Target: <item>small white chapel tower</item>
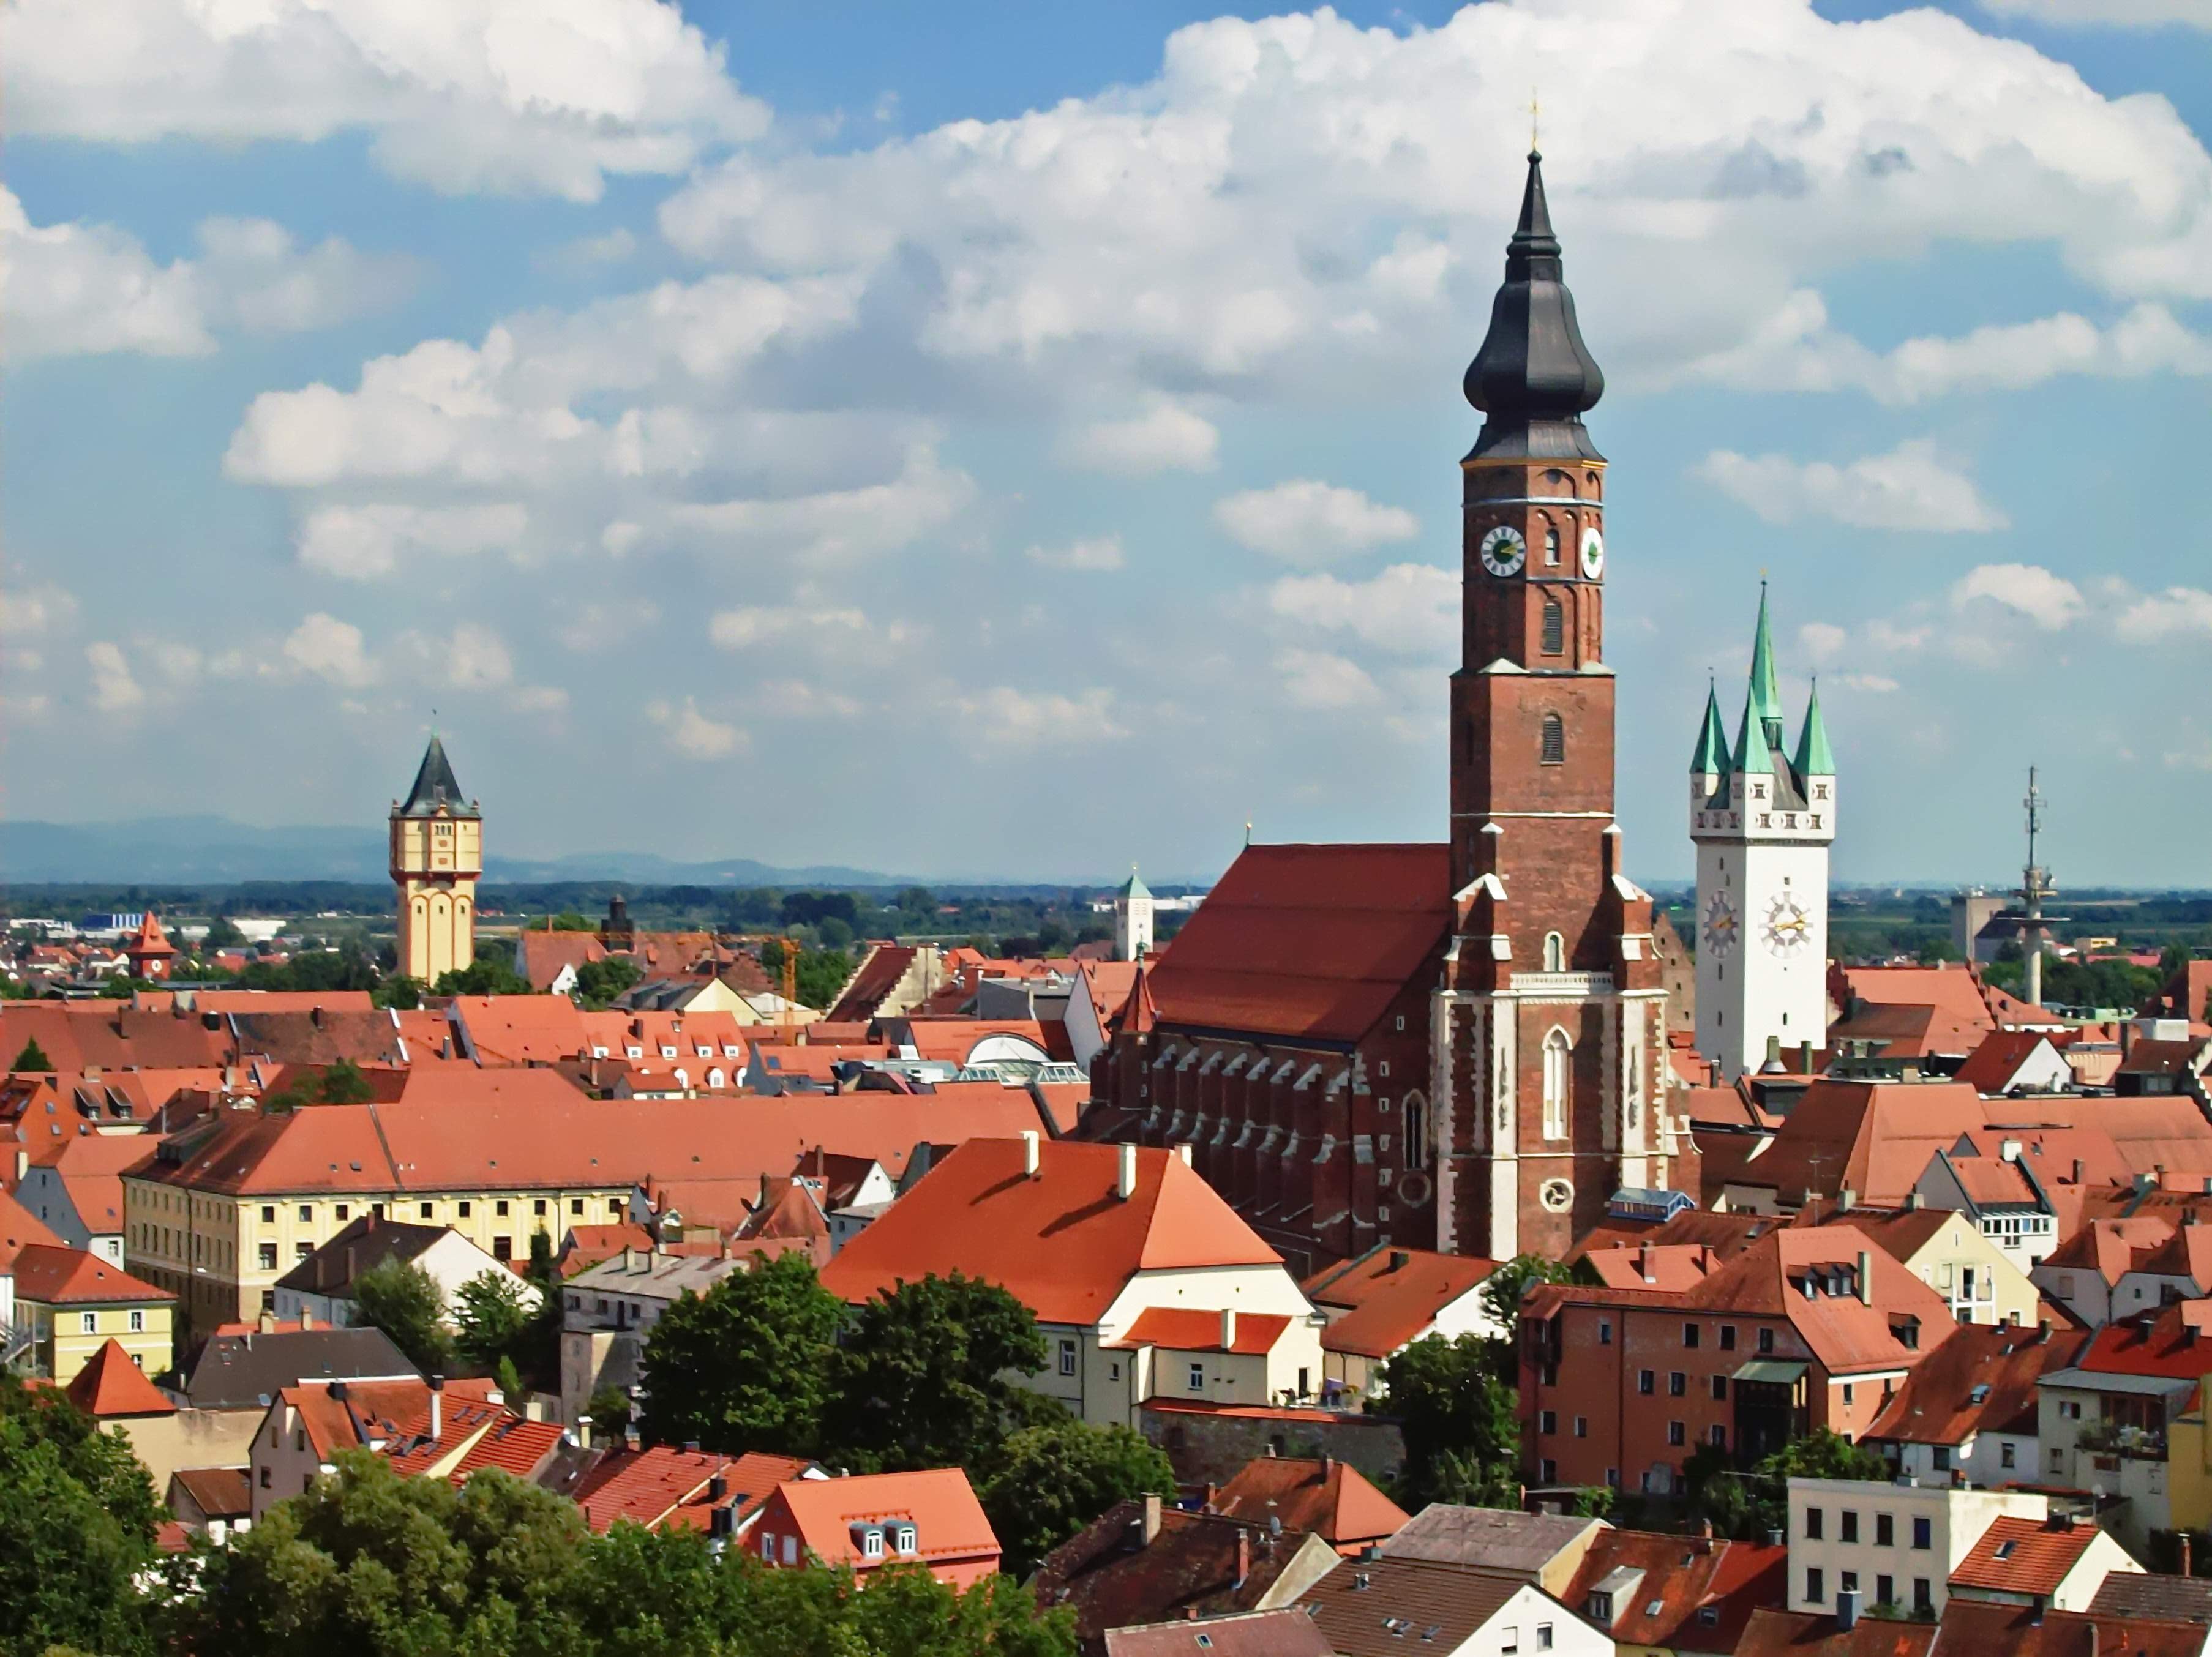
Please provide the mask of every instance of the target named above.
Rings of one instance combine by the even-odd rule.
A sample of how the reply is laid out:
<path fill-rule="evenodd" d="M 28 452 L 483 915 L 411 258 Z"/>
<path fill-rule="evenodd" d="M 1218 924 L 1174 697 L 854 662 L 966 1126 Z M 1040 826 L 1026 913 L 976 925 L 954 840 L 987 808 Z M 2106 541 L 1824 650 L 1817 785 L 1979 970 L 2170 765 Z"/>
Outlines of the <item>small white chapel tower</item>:
<path fill-rule="evenodd" d="M 1826 1045 L 1828 851 L 1835 835 L 1836 771 L 1814 687 L 1794 753 L 1787 750 L 1763 583 L 1745 713 L 1732 751 L 1711 689 L 1692 764 L 1691 828 L 1697 851 L 1696 936 L 1696 1047 L 1729 1078 L 1760 1069 L 1773 1048 Z"/>
<path fill-rule="evenodd" d="M 1114 899 L 1115 958 L 1128 962 L 1140 959 L 1152 950 L 1154 934 L 1154 898 L 1133 866 L 1132 876 L 1117 891 Z"/>

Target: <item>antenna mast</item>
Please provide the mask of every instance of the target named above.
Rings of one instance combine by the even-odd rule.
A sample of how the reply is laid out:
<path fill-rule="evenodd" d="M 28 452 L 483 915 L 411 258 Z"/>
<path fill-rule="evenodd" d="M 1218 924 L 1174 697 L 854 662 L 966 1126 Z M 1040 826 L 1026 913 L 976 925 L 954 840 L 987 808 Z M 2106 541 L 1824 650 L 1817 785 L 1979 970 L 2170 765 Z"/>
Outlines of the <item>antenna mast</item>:
<path fill-rule="evenodd" d="M 2049 871 L 2036 861 L 2043 798 L 2039 786 L 2037 768 L 2031 766 L 2028 792 L 2024 800 L 2027 819 L 2027 852 L 2021 889 L 2023 915 L 2021 934 L 2024 955 L 2026 999 L 2040 1006 L 2044 930 L 2043 901 L 2057 894 L 2050 883 Z"/>

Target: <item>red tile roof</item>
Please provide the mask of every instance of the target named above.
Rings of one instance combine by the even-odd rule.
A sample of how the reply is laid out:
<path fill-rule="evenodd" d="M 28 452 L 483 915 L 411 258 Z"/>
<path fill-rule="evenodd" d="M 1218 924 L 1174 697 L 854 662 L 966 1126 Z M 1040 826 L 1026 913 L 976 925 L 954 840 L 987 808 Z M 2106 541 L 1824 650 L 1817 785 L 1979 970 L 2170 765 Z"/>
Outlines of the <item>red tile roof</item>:
<path fill-rule="evenodd" d="M 133 1277 L 95 1253 L 69 1247 L 33 1244 L 23 1247 L 15 1260 L 15 1297 L 45 1305 L 175 1301 L 176 1296 Z"/>
<path fill-rule="evenodd" d="M 2007 1657 L 2094 1657 L 2100 1652 L 2116 1657 L 2200 1657 L 2206 1646 L 2206 1629 L 2201 1623 L 2168 1623 L 2138 1618 L 2060 1611 L 1954 1595 L 1948 1600 L 1937 1630 L 1936 1657 L 1949 1657 L 1949 1654 L 2002 1653 Z"/>
<path fill-rule="evenodd" d="M 1620 1648 L 1655 1647 L 1709 1653 L 1731 1652 L 1753 1612 L 1763 1605 L 1779 1605 L 1786 1598 L 1787 1547 L 1609 1527 L 1595 1533 L 1572 1579 L 1559 1598 L 1579 1613 L 1599 1583 L 1616 1570 L 1632 1569 L 1644 1573 L 1629 1605 L 1617 1605 L 1609 1633 Z M 1700 1623 L 1699 1611 L 1715 1612 L 1713 1624 Z"/>
<path fill-rule="evenodd" d="M 1439 1311 L 1477 1290 L 1497 1269 L 1497 1263 L 1483 1259 L 1378 1246 L 1356 1259 L 1317 1272 L 1303 1286 L 1310 1299 L 1323 1308 L 1346 1309 L 1322 1332 L 1324 1349 L 1374 1358 L 1387 1357 L 1428 1332 Z"/>
<path fill-rule="evenodd" d="M 1937 1625 L 1863 1617 L 1849 1631 L 1838 1630 L 1833 1617 L 1765 1607 L 1756 1610 L 1747 1620 L 1741 1637 L 1734 1648 L 1735 1657 L 1929 1657 L 1937 1636 Z"/>
<path fill-rule="evenodd" d="M 757 1510 L 781 1484 L 799 1478 L 813 1464 L 800 1459 L 752 1453 L 734 1459 L 719 1453 L 688 1451 L 658 1444 L 637 1451 L 617 1450 L 594 1469 L 574 1496 L 590 1528 L 601 1533 L 624 1520 L 650 1528 L 707 1528 L 712 1506 L 734 1507 L 742 1520 Z M 725 1480 L 725 1492 L 719 1504 L 709 1498 L 710 1481 L 719 1475 Z"/>
<path fill-rule="evenodd" d="M 2206 1314 L 2212 1304 L 2185 1302 L 2168 1306 L 2154 1319 L 2111 1325 L 2097 1332 L 2075 1366 L 2084 1371 L 2173 1379 L 2194 1379 L 2212 1374 L 2212 1340 L 2204 1339 Z"/>
<path fill-rule="evenodd" d="M 960 1272 L 1000 1284 L 1023 1300 L 1042 1321 L 1095 1324 L 1130 1278 L 1140 1271 L 1279 1263 L 1279 1258 L 1176 1153 L 1163 1149 L 1135 1148 L 1135 1188 L 1127 1199 L 1116 1196 L 1118 1145 L 1040 1142 L 1038 1174 L 1024 1174 L 1024 1143 L 1018 1139 L 974 1139 L 939 1162 L 884 1216 L 846 1244 L 823 1272 L 823 1286 L 854 1303 L 888 1292 L 897 1281 Z"/>
<path fill-rule="evenodd" d="M 2014 1080 L 2027 1060 L 2049 1039 L 2044 1033 L 2028 1030 L 2000 1029 L 1985 1036 L 1955 1074 L 1955 1079 L 1968 1083 L 1984 1094 L 2000 1093 Z"/>
<path fill-rule="evenodd" d="M 1160 1026 L 1350 1041 L 1364 1037 L 1441 945 L 1452 921 L 1449 847 L 1442 845 L 1277 845 L 1246 847 L 1142 980 Z"/>
<path fill-rule="evenodd" d="M 865 1570 L 900 1558 L 889 1546 L 880 1557 L 866 1557 L 852 1532 L 856 1524 L 896 1519 L 911 1520 L 916 1529 L 916 1552 L 908 1557 L 934 1564 L 997 1558 L 1000 1546 L 963 1469 L 955 1467 L 825 1479 L 793 1479 L 781 1484 L 770 1496 L 759 1522 L 763 1529 L 781 1526 L 787 1514 L 804 1547 L 825 1563 Z"/>
<path fill-rule="evenodd" d="M 2061 1327 L 2045 1334 L 2039 1328 L 1962 1324 L 1905 1379 L 1865 1436 L 1886 1442 L 1956 1446 L 1983 1431 L 2034 1433 L 2038 1405 L 2037 1382 L 2042 1375 L 2074 1364 L 2089 1342 L 2085 1332 Z"/>
<path fill-rule="evenodd" d="M 1961 964 L 1945 964 L 1929 967 L 1867 967 L 1831 966 L 1830 974 L 1831 998 L 1848 1011 L 1854 1001 L 1879 1005 L 1912 1005 L 1940 1008 L 1954 1017 L 1988 1029 L 1995 1026 L 1973 972 Z"/>
<path fill-rule="evenodd" d="M 1118 1340 L 1109 1344 L 1117 1347 L 1158 1346 L 1177 1350 L 1224 1351 L 1244 1356 L 1270 1352 L 1293 1320 L 1284 1314 L 1237 1314 L 1230 1341 L 1224 1344 L 1224 1314 L 1194 1308 L 1154 1308 L 1143 1311 Z"/>
<path fill-rule="evenodd" d="M 66 1247 L 62 1239 L 39 1220 L 12 1195 L 0 1190 L 0 1271 L 9 1270 L 22 1247 L 32 1244 L 61 1249 Z"/>
<path fill-rule="evenodd" d="M 1340 1549 L 1387 1539 L 1409 1520 L 1410 1515 L 1348 1464 L 1334 1459 L 1267 1456 L 1249 1460 L 1212 1499 L 1212 1512 L 1261 1523 L 1278 1520 L 1286 1532 L 1310 1531 Z"/>
<path fill-rule="evenodd" d="M 482 1065 L 550 1064 L 589 1051 L 577 1005 L 565 996 L 544 995 L 455 996 L 449 1005 L 449 1016 L 465 1035 L 469 1049 Z"/>
<path fill-rule="evenodd" d="M 99 1419 L 173 1415 L 176 1406 L 153 1385 L 118 1341 L 110 1337 L 66 1387 L 67 1396 L 78 1408 Z"/>
<path fill-rule="evenodd" d="M 917 947 L 884 944 L 872 948 L 824 1017 L 833 1022 L 864 1023 L 875 1017 L 880 1006 L 914 963 L 918 953 Z"/>
<path fill-rule="evenodd" d="M 1949 1581 L 1952 1588 L 1967 1587 L 2049 1596 L 2056 1592 L 2100 1533 L 2094 1525 L 2010 1516 L 1997 1517 L 1952 1571 Z"/>

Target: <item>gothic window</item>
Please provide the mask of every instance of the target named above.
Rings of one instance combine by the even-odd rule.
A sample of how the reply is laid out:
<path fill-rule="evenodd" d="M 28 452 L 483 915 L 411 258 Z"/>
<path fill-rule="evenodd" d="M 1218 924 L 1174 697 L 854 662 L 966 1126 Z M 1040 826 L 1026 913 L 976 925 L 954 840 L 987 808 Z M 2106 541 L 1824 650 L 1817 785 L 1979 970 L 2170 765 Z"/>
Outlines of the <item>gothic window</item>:
<path fill-rule="evenodd" d="M 1544 533 L 1543 543 L 1546 565 L 1556 568 L 1559 562 L 1560 538 L 1559 531 L 1554 528 L 1547 528 Z"/>
<path fill-rule="evenodd" d="M 1565 763 L 1565 740 L 1564 721 L 1558 713 L 1547 713 L 1543 716 L 1540 729 L 1540 762 L 1547 765 L 1560 765 Z"/>
<path fill-rule="evenodd" d="M 1547 1139 L 1564 1139 L 1567 1133 L 1566 1120 L 1571 1059 L 1571 1041 L 1564 1029 L 1555 1026 L 1544 1040 L 1542 1055 L 1542 1090 L 1543 1135 Z"/>
<path fill-rule="evenodd" d="M 1559 973 L 1565 970 L 1565 949 L 1563 936 L 1556 932 L 1547 932 L 1543 941 L 1542 957 L 1542 970 L 1548 973 Z"/>
<path fill-rule="evenodd" d="M 1425 1168 L 1429 1156 L 1428 1130 L 1425 1100 L 1420 1093 L 1413 1092 L 1404 1099 L 1404 1143 L 1403 1161 L 1408 1169 Z"/>
<path fill-rule="evenodd" d="M 1564 609 L 1557 599 L 1547 598 L 1543 604 L 1541 623 L 1541 650 L 1545 655 L 1556 655 L 1561 653 L 1564 648 Z M 1548 538 L 1555 544 L 1557 537 L 1555 532 Z"/>

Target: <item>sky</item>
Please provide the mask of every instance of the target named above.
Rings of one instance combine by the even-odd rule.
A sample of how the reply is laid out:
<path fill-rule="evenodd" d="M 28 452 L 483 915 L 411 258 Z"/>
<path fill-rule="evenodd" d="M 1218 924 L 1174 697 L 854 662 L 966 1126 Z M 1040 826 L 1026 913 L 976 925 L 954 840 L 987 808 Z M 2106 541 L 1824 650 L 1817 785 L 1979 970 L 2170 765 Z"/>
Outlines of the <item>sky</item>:
<path fill-rule="evenodd" d="M 1763 575 L 1792 707 L 1817 676 L 1839 768 L 1837 878 L 1943 882 L 2016 877 L 2026 768 L 2040 765 L 2057 883 L 2212 887 L 2212 543 L 2202 480 L 2212 411 L 2212 0 L 1991 0 L 1941 9 L 1795 0 L 1508 0 L 1278 13 L 1165 3 L 787 6 L 720 0 L 13 0 L 0 11 L 6 397 L 0 403 L 0 810 L 60 822 L 210 812 L 259 823 L 377 823 L 435 723 L 498 850 L 533 857 L 603 849 L 898 869 L 939 877 L 1211 879 L 1243 841 L 1443 839 L 1447 683 L 1458 630 L 1457 464 L 1480 426 L 1459 380 L 1484 331 L 1536 113 L 1568 278 L 1608 389 L 1589 423 L 1608 459 L 1607 657 L 1620 678 L 1619 804 L 1631 873 L 1657 883 L 1688 874 L 1686 765 L 1711 675 L 1734 728 Z"/>

